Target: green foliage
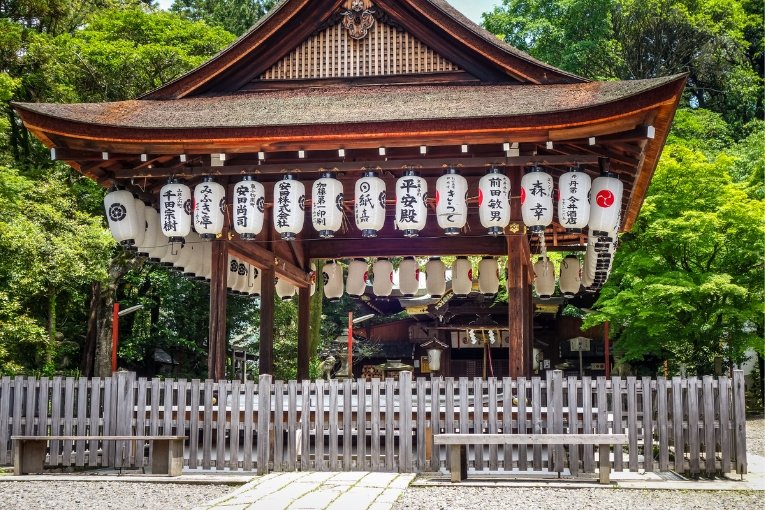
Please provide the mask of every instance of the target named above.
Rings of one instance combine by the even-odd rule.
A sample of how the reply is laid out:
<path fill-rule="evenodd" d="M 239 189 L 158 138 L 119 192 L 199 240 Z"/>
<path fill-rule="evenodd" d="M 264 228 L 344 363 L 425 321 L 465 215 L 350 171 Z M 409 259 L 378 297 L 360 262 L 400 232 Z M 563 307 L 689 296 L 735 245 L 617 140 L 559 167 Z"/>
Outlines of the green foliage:
<path fill-rule="evenodd" d="M 640 79 L 688 72 L 688 105 L 707 108 L 720 113 L 735 130 L 750 120 L 763 117 L 762 44 L 762 0 L 504 0 L 502 5 L 483 15 L 484 26 L 510 43 L 549 63 L 578 74 L 594 79 Z"/>
<path fill-rule="evenodd" d="M 741 363 L 747 348 L 755 348 L 762 353 L 763 273 L 765 226 L 763 222 L 765 202 L 747 193 L 746 187 L 731 177 L 737 159 L 726 150 L 710 158 L 695 146 L 700 133 L 687 132 L 687 145 L 679 138 L 666 148 L 638 220 L 632 232 L 624 235 L 614 263 L 614 270 L 596 305 L 598 312 L 587 317 L 583 329 L 609 320 L 618 339 L 615 348 L 627 362 L 657 359 L 672 359 L 674 371 L 684 365 L 695 374 L 713 373 L 714 358 L 719 355 L 730 363 Z M 752 135 L 750 139 L 761 141 L 763 135 L 759 132 Z M 739 149 L 746 154 L 754 149 L 748 147 Z"/>
<path fill-rule="evenodd" d="M 241 35 L 251 28 L 255 23 L 259 19 L 274 7 L 277 1 L 275 0 L 174 0 L 170 10 L 194 21 L 204 21 L 211 25 L 220 27 L 236 35 Z"/>

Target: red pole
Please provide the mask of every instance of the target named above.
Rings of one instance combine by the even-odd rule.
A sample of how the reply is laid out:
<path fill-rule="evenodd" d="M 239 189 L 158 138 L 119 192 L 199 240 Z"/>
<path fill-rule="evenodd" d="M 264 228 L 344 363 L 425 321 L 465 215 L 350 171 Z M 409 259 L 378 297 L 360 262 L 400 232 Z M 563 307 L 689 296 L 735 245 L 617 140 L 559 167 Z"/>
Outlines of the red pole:
<path fill-rule="evenodd" d="M 349 378 L 353 378 L 352 361 L 353 361 L 352 356 L 352 346 L 353 342 L 352 329 L 352 311 L 348 313 L 348 374 Z"/>
<path fill-rule="evenodd" d="M 118 338 L 118 331 L 119 309 L 119 303 L 115 302 L 113 306 L 112 333 L 112 371 L 113 373 L 117 371 L 117 360 Z"/>
<path fill-rule="evenodd" d="M 605 368 L 605 377 L 610 378 L 611 367 L 610 366 L 610 354 L 609 331 L 609 324 L 607 320 L 604 324 L 604 346 Z"/>

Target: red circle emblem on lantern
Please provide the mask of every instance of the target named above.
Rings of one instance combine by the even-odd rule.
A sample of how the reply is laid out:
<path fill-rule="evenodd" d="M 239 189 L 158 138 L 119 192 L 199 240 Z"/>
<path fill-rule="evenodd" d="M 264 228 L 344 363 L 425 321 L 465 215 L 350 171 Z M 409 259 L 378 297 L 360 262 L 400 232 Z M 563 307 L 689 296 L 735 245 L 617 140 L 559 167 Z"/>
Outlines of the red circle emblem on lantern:
<path fill-rule="evenodd" d="M 608 190 L 602 190 L 597 193 L 596 198 L 596 202 L 599 207 L 607 208 L 613 205 L 615 198 L 612 192 Z"/>
<path fill-rule="evenodd" d="M 363 281 L 366 283 L 368 280 L 368 271 L 365 271 L 363 275 Z"/>
<path fill-rule="evenodd" d="M 479 187 L 478 194 L 478 202 L 479 206 L 482 204 L 483 200 L 483 194 L 481 189 Z"/>
<path fill-rule="evenodd" d="M 521 203 L 522 205 L 525 201 L 526 197 L 526 193 L 524 188 L 522 186 L 520 192 L 520 197 Z"/>
<path fill-rule="evenodd" d="M 473 277 L 472 270 L 471 268 L 468 272 L 468 279 L 472 281 Z"/>
<path fill-rule="evenodd" d="M 435 197 L 435 201 L 436 205 L 438 205 L 440 200 L 440 194 L 438 190 L 436 190 Z"/>

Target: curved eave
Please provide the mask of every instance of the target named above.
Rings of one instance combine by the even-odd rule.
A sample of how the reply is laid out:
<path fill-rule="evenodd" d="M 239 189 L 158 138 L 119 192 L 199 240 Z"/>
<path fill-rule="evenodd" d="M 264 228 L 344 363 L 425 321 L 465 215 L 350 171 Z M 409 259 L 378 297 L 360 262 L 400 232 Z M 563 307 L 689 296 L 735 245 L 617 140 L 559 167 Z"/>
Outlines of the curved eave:
<path fill-rule="evenodd" d="M 345 0 L 289 0 L 280 4 L 246 33 L 204 64 L 172 81 L 144 95 L 140 99 L 177 99 L 206 93 L 213 89 L 223 90 L 229 81 L 234 81 L 244 73 L 258 74 L 277 62 L 293 48 L 321 27 L 339 8 Z M 553 83 L 582 83 L 588 80 L 546 64 L 507 44 L 472 22 L 441 0 L 377 0 L 377 4 L 407 31 L 418 37 L 438 51 L 439 43 L 452 47 L 453 54 L 448 56 L 464 67 L 470 67 L 473 62 L 481 61 L 495 70 L 488 72 L 489 81 L 502 81 L 502 77 L 532 84 Z"/>
<path fill-rule="evenodd" d="M 431 145 L 462 143 L 544 142 L 548 140 L 561 141 L 603 136 L 644 125 L 653 125 L 656 134 L 645 141 L 640 162 L 633 168 L 634 183 L 625 212 L 623 230 L 630 230 L 639 211 L 665 141 L 686 80 L 685 75 L 664 81 L 662 85 L 632 96 L 586 108 L 519 115 L 409 120 L 350 122 L 339 123 L 238 127 L 144 128 L 93 124 L 60 118 L 35 111 L 35 105 L 13 104 L 28 128 L 48 146 L 66 147 L 76 150 L 131 154 L 200 154 L 218 152 L 233 153 L 262 151 L 315 150 Z M 73 166 L 78 167 L 78 161 L 72 161 Z"/>

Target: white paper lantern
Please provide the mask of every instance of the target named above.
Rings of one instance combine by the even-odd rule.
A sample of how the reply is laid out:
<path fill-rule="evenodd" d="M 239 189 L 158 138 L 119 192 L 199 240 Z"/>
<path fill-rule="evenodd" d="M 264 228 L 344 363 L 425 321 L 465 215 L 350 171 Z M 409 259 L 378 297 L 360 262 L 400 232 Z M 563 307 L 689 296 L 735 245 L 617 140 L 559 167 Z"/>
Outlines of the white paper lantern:
<path fill-rule="evenodd" d="M 262 184 L 253 180 L 251 176 L 245 176 L 242 181 L 238 182 L 234 187 L 233 194 L 233 217 L 234 229 L 243 240 L 253 240 L 262 230 L 264 221 L 265 201 L 265 190 Z"/>
<path fill-rule="evenodd" d="M 235 258 L 229 254 L 228 259 L 227 286 L 228 289 L 233 292 L 237 287 L 239 283 L 239 261 Z"/>
<path fill-rule="evenodd" d="M 472 290 L 472 266 L 469 260 L 465 257 L 459 256 L 452 265 L 452 289 L 455 295 L 462 296 L 468 295 Z"/>
<path fill-rule="evenodd" d="M 304 184 L 294 179 L 292 175 L 286 174 L 283 179 L 277 182 L 274 186 L 274 200 L 273 221 L 276 232 L 280 234 L 281 239 L 290 241 L 295 239 L 297 234 L 301 232 L 304 224 L 305 188 Z"/>
<path fill-rule="evenodd" d="M 137 230 L 139 227 L 137 220 L 135 207 L 136 201 L 132 194 L 126 190 L 116 190 L 108 193 L 104 199 L 104 205 L 109 228 L 115 240 L 122 245 L 126 247 L 133 245 L 138 234 Z"/>
<path fill-rule="evenodd" d="M 446 267 L 442 260 L 438 257 L 434 257 L 429 259 L 425 266 L 425 271 L 427 276 L 426 283 L 426 289 L 431 298 L 440 298 L 446 293 Z"/>
<path fill-rule="evenodd" d="M 319 233 L 319 237 L 324 238 L 329 238 L 334 237 L 336 231 L 340 229 L 342 225 L 343 215 L 343 187 L 341 182 L 335 178 L 331 172 L 323 173 L 321 178 L 315 181 L 312 187 L 312 221 L 314 229 Z"/>
<path fill-rule="evenodd" d="M 403 176 L 396 181 L 396 195 L 395 224 L 398 229 L 402 230 L 405 237 L 415 237 L 419 235 L 419 231 L 425 227 L 427 214 L 427 208 L 426 204 L 427 194 L 427 182 L 413 170 L 406 170 Z"/>
<path fill-rule="evenodd" d="M 610 233 L 618 229 L 623 193 L 623 183 L 612 174 L 608 172 L 593 180 L 590 195 L 590 207 L 589 228 L 591 233 L 597 235 L 604 235 L 601 233 Z"/>
<path fill-rule="evenodd" d="M 185 277 L 192 277 L 194 276 L 193 272 L 201 254 L 201 244 L 202 244 L 200 236 L 194 232 L 191 232 L 185 240 L 182 257 L 182 260 L 177 261 L 177 266 Z"/>
<path fill-rule="evenodd" d="M 250 275 L 252 267 L 249 263 L 245 262 L 240 263 L 239 280 L 238 286 L 236 290 L 239 295 L 249 295 L 249 287 Z M 242 266 L 244 266 L 244 274 L 242 274 Z"/>
<path fill-rule="evenodd" d="M 346 291 L 349 295 L 358 297 L 365 293 L 368 276 L 368 265 L 365 259 L 357 258 L 349 262 L 346 284 Z"/>
<path fill-rule="evenodd" d="M 457 173 L 456 169 L 450 167 L 445 172 L 436 182 L 436 215 L 439 227 L 443 229 L 445 235 L 458 235 L 461 230 L 465 225 L 467 220 L 467 193 L 468 187 L 467 180 L 462 176 Z"/>
<path fill-rule="evenodd" d="M 581 266 L 578 256 L 570 255 L 565 257 L 561 263 L 559 286 L 562 294 L 567 298 L 572 298 L 578 293 L 581 285 Z"/>
<path fill-rule="evenodd" d="M 546 226 L 551 225 L 553 218 L 553 202 L 552 198 L 553 186 L 553 178 L 548 174 L 540 169 L 536 169 L 527 173 L 522 177 L 520 194 L 522 209 L 522 216 L 524 223 L 531 232 L 543 232 Z"/>
<path fill-rule="evenodd" d="M 141 200 L 135 197 L 135 209 L 136 213 L 133 220 L 136 222 L 136 235 L 134 239 L 134 243 L 130 248 L 136 251 L 144 242 L 146 230 L 146 221 L 145 216 L 146 204 Z M 145 255 L 145 253 L 139 252 L 140 255 Z"/>
<path fill-rule="evenodd" d="M 378 258 L 373 265 L 373 293 L 377 296 L 384 297 L 388 296 L 392 293 L 393 285 L 393 266 L 390 260 L 386 258 Z"/>
<path fill-rule="evenodd" d="M 248 277 L 248 294 L 254 296 L 260 296 L 261 292 L 261 283 L 262 281 L 260 269 L 254 266 L 250 266 L 250 271 Z"/>
<path fill-rule="evenodd" d="M 166 245 L 166 238 L 161 235 L 159 221 L 159 214 L 153 207 L 147 206 L 144 210 L 147 228 L 144 237 L 143 246 L 139 248 L 139 252 L 144 250 L 150 262 L 158 262 L 161 248 L 160 247 Z"/>
<path fill-rule="evenodd" d="M 161 188 L 159 200 L 160 202 L 160 215 L 163 234 L 170 239 L 170 242 L 179 242 L 191 232 L 192 212 L 192 199 L 189 187 L 180 183 L 175 179 L 170 179 L 168 183 Z"/>
<path fill-rule="evenodd" d="M 159 257 L 159 262 L 161 266 L 169 268 L 173 266 L 173 262 L 177 259 L 182 246 L 182 242 L 173 243 L 169 242 L 165 236 L 161 234 L 161 238 L 164 239 L 166 243 L 164 252 Z"/>
<path fill-rule="evenodd" d="M 331 302 L 337 301 L 342 297 L 343 291 L 343 268 L 336 261 L 332 260 L 325 263 L 322 270 L 324 294 L 327 299 Z"/>
<path fill-rule="evenodd" d="M 574 170 L 562 174 L 559 180 L 558 193 L 558 220 L 561 226 L 572 232 L 579 232 L 586 227 L 589 221 L 590 211 L 589 196 L 591 185 L 591 178 L 585 172 Z"/>
<path fill-rule="evenodd" d="M 533 267 L 535 275 L 534 282 L 534 287 L 538 296 L 542 299 L 549 299 L 553 294 L 555 290 L 555 276 L 554 265 L 545 257 L 541 257 L 534 265 Z"/>
<path fill-rule="evenodd" d="M 361 230 L 363 237 L 376 237 L 379 230 L 383 229 L 385 218 L 385 212 L 386 190 L 385 182 L 373 172 L 365 172 L 361 178 L 356 181 L 355 187 L 354 208 L 355 220 L 357 228 Z"/>
<path fill-rule="evenodd" d="M 211 269 L 212 243 L 201 242 L 196 245 L 195 263 L 191 271 L 196 279 L 201 281 L 210 280 Z"/>
<path fill-rule="evenodd" d="M 497 294 L 499 287 L 498 262 L 496 258 L 487 256 L 482 258 L 478 266 L 478 277 L 479 291 L 483 294 L 488 296 Z"/>
<path fill-rule="evenodd" d="M 399 272 L 399 288 L 402 294 L 406 297 L 412 297 L 416 295 L 419 289 L 419 268 L 417 262 L 414 257 L 405 257 L 399 265 L 398 274 Z"/>
<path fill-rule="evenodd" d="M 203 177 L 203 181 L 194 187 L 194 212 L 193 216 L 194 222 L 194 228 L 202 239 L 211 240 L 221 233 L 223 228 L 225 215 L 225 190 L 223 186 L 218 183 L 214 182 L 212 177 Z"/>
<path fill-rule="evenodd" d="M 278 278 L 277 276 L 276 281 L 275 288 L 277 296 L 284 301 L 290 300 L 295 294 L 296 288 L 292 283 L 283 278 Z"/>
<path fill-rule="evenodd" d="M 499 169 L 492 167 L 479 181 L 479 192 L 478 196 L 479 206 L 479 216 L 481 223 L 488 231 L 489 235 L 501 235 L 510 221 L 510 207 L 509 200 L 511 187 L 510 180 L 507 176 L 501 173 Z"/>

